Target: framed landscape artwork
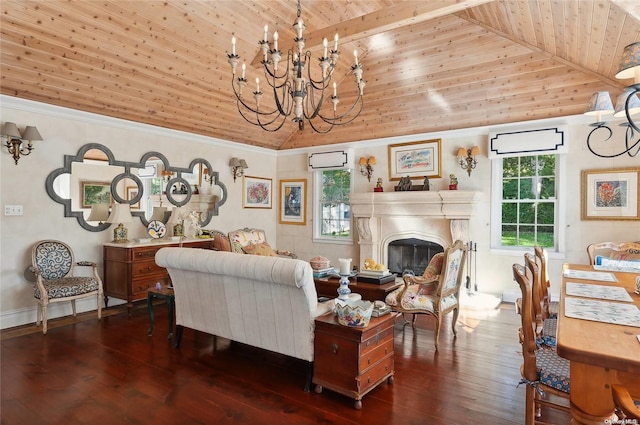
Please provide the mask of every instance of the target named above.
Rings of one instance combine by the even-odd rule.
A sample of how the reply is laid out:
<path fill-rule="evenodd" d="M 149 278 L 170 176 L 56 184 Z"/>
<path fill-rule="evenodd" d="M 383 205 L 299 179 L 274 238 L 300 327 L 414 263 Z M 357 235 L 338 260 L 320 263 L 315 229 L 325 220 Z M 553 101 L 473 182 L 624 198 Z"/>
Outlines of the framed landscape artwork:
<path fill-rule="evenodd" d="M 272 208 L 272 179 L 262 178 L 259 177 L 243 176 L 243 208 Z"/>
<path fill-rule="evenodd" d="M 389 179 L 393 181 L 399 180 L 403 177 L 417 178 L 421 177 L 440 178 L 441 176 L 442 163 L 441 156 L 441 139 L 434 139 L 432 140 L 388 145 Z"/>
<path fill-rule="evenodd" d="M 640 168 L 622 168 L 614 169 L 582 170 L 581 195 L 582 199 L 581 220 L 640 220 L 640 214 L 638 202 L 640 196 L 638 182 L 640 178 Z"/>
<path fill-rule="evenodd" d="M 306 225 L 306 179 L 292 180 L 288 179 L 284 179 L 280 181 L 280 218 L 279 223 L 284 224 Z"/>
<path fill-rule="evenodd" d="M 105 203 L 111 206 L 112 202 L 112 199 L 110 191 L 111 182 L 91 182 L 83 181 L 81 184 L 81 206 L 84 208 L 91 208 L 92 205 Z"/>

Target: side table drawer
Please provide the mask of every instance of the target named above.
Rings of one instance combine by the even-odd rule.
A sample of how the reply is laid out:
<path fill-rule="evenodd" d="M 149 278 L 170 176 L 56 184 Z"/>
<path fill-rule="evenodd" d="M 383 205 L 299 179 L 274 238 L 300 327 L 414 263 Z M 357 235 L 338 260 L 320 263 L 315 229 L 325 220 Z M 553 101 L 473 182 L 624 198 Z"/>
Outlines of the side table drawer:
<path fill-rule="evenodd" d="M 393 327 L 391 326 L 384 329 L 379 330 L 376 334 L 367 339 L 362 342 L 361 347 L 361 353 L 363 354 L 375 349 L 386 341 L 393 340 Z"/>
<path fill-rule="evenodd" d="M 393 353 L 393 339 L 386 338 L 387 340 L 377 345 L 373 350 L 369 350 L 361 355 L 359 361 L 359 371 L 363 371 L 375 364 L 383 358 Z"/>
<path fill-rule="evenodd" d="M 358 383 L 358 392 L 365 392 L 370 388 L 379 384 L 384 379 L 391 374 L 392 376 L 394 369 L 394 359 L 392 354 L 366 371 L 357 379 Z"/>

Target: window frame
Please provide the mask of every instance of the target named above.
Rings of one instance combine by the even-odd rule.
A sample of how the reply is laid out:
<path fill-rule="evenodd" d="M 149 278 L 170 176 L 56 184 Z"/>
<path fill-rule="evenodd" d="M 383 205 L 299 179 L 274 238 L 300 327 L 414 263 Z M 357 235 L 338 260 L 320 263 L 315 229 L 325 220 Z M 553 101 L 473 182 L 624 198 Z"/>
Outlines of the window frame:
<path fill-rule="evenodd" d="M 315 170 L 313 174 L 313 218 L 313 237 L 312 239 L 314 243 L 325 243 L 353 245 L 354 223 L 352 214 L 350 214 L 350 231 L 348 237 L 322 235 L 322 203 L 321 203 L 323 187 L 323 173 L 326 171 L 338 171 L 338 169 L 326 169 L 322 170 Z M 354 183 L 354 170 L 346 168 L 339 170 L 349 171 L 350 178 L 349 181 L 349 194 L 353 193 Z M 349 206 L 351 206 L 349 201 Z"/>
<path fill-rule="evenodd" d="M 500 156 L 492 159 L 491 174 L 491 223 L 490 229 L 491 237 L 491 252 L 503 254 L 513 254 L 520 255 L 531 251 L 532 247 L 524 246 L 502 246 L 502 207 L 503 201 L 502 184 L 503 162 L 507 158 L 515 156 L 529 156 L 556 155 L 555 192 L 554 237 L 554 248 L 546 248 L 550 257 L 560 258 L 564 256 L 564 252 L 566 248 L 566 230 L 565 222 L 567 201 L 565 197 L 566 171 L 566 154 L 554 152 L 530 152 L 520 155 L 510 155 Z"/>

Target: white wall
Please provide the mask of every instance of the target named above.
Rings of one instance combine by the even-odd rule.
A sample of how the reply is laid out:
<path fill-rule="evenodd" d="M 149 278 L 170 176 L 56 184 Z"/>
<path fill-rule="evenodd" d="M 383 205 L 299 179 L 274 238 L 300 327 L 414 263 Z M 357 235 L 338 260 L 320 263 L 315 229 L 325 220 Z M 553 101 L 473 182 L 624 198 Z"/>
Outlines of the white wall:
<path fill-rule="evenodd" d="M 0 205 L 24 205 L 24 216 L 0 216 L 0 329 L 36 321 L 32 284 L 22 276 L 30 261 L 30 248 L 35 241 L 46 238 L 63 239 L 74 248 L 77 259 L 102 261 L 102 243 L 112 240 L 111 229 L 96 233 L 83 230 L 74 218 L 63 218 L 63 206 L 50 199 L 45 191 L 44 181 L 50 172 L 63 166 L 63 154 L 74 155 L 85 143 L 101 143 L 111 149 L 117 159 L 136 162 L 146 152 L 154 150 L 165 154 L 172 165 L 185 167 L 196 157 L 206 158 L 220 174 L 220 179 L 228 188 L 228 199 L 207 228 L 228 231 L 247 226 L 265 228 L 269 240 L 276 248 L 293 250 L 303 260 L 321 254 L 336 263 L 339 257 L 351 257 L 359 263 L 357 244 L 347 245 L 312 243 L 313 175 L 307 171 L 307 156 L 309 151 L 323 151 L 319 148 L 277 152 L 190 134 L 137 124 L 9 97 L 1 95 L 0 122 L 13 121 L 22 129 L 25 125 L 36 125 L 45 140 L 35 142 L 35 151 L 16 166 L 4 147 L 0 157 Z M 490 225 L 491 165 L 486 156 L 488 127 L 438 133 L 414 135 L 381 140 L 361 140 L 330 148 L 354 147 L 356 161 L 361 156 L 377 156 L 371 183 L 356 171 L 354 191 L 372 191 L 378 176 L 383 178 L 385 191 L 392 191 L 395 183 L 388 180 L 387 148 L 388 144 L 442 138 L 443 177 L 453 172 L 457 175 L 460 189 L 481 191 L 482 195 L 471 223 L 471 239 L 477 243 L 478 284 L 481 291 L 499 294 L 516 288 L 511 277 L 511 264 L 522 261 L 522 253 L 491 252 L 489 245 Z M 589 128 L 582 117 L 568 117 L 564 122 L 569 124 L 569 155 L 565 193 L 560 194 L 567 203 L 565 222 L 567 248 L 563 256 L 549 259 L 553 292 L 557 293 L 562 262 L 587 262 L 585 247 L 590 243 L 605 240 L 640 240 L 640 221 L 580 221 L 580 170 L 640 166 L 640 156 L 633 158 L 625 155 L 615 159 L 600 159 L 586 150 L 585 141 Z M 227 163 L 232 155 L 246 159 L 249 165 L 247 175 L 273 179 L 273 209 L 243 209 L 241 197 L 242 181 L 233 182 Z M 279 179 L 307 179 L 307 222 L 306 226 L 278 224 Z M 470 178 L 457 164 L 454 154 L 459 146 L 470 147 L 478 144 L 483 151 Z M 132 238 L 145 236 L 145 229 L 139 222 L 128 227 Z M 447 189 L 448 178 L 431 179 L 431 190 Z M 50 317 L 70 314 L 70 306 L 50 307 Z M 95 309 L 95 303 L 79 304 L 79 311 Z M 623 135 L 617 125 L 613 127 L 618 146 Z M 526 125 L 511 124 L 500 128 L 518 128 Z"/>

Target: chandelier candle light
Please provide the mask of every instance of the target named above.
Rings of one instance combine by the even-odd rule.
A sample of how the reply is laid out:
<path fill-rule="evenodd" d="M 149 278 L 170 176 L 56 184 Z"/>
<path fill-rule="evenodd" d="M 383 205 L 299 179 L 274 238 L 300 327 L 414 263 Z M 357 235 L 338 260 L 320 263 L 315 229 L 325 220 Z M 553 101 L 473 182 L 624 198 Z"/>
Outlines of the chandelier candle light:
<path fill-rule="evenodd" d="M 358 60 L 357 50 L 354 50 L 354 64 L 350 67 L 355 79 L 357 96 L 352 106 L 344 113 L 338 115 L 337 108 L 339 101 L 336 83 L 331 80 L 339 56 L 338 45 L 338 34 L 335 35 L 333 49 L 329 51 L 327 38 L 323 39 L 323 56 L 319 58 L 320 75 L 312 79 L 311 67 L 305 67 L 311 59 L 311 51 L 305 51 L 304 24 L 301 18 L 301 6 L 298 0 L 297 9 L 297 20 L 292 26 L 298 37 L 294 38 L 295 46 L 287 51 L 286 62 L 281 63 L 282 53 L 278 48 L 278 31 L 274 31 L 272 47 L 268 39 L 268 26 L 264 25 L 264 37 L 259 43 L 263 58 L 261 62 L 263 67 L 265 80 L 273 94 L 275 106 L 266 110 L 261 104 L 262 93 L 260 83 L 260 78 L 256 78 L 256 89 L 253 93 L 255 105 L 249 105 L 248 100 L 243 97 L 243 90 L 247 86 L 246 63 L 242 64 L 241 75 L 236 77 L 236 72 L 240 57 L 236 52 L 236 38 L 232 37 L 232 51 L 227 56 L 232 72 L 232 87 L 237 100 L 238 111 L 247 122 L 272 132 L 279 130 L 289 116 L 293 115 L 292 121 L 297 123 L 299 131 L 304 129 L 304 120 L 308 121 L 313 130 L 319 133 L 327 133 L 336 125 L 344 125 L 354 120 L 362 111 L 362 98 L 365 81 L 362 77 L 363 69 Z M 332 112 L 322 109 L 325 99 L 325 92 L 332 105 Z M 317 118 L 325 123 L 313 122 Z"/>

